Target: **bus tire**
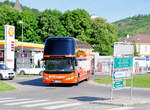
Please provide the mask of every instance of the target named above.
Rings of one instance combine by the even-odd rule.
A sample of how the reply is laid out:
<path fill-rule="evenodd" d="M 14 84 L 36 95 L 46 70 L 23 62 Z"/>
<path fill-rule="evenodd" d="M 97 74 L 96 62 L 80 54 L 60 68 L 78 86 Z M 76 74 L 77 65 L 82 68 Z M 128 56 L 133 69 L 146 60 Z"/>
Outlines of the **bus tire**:
<path fill-rule="evenodd" d="M 25 75 L 25 71 L 21 70 L 19 74 L 21 75 Z"/>
<path fill-rule="evenodd" d="M 89 79 L 89 76 L 87 76 L 86 81 L 90 80 Z"/>
<path fill-rule="evenodd" d="M 9 77 L 9 80 L 13 80 L 14 78 L 15 77 L 11 77 L 10 79 Z"/>
<path fill-rule="evenodd" d="M 79 83 L 79 76 L 78 74 L 77 81 L 75 84 L 77 86 Z"/>

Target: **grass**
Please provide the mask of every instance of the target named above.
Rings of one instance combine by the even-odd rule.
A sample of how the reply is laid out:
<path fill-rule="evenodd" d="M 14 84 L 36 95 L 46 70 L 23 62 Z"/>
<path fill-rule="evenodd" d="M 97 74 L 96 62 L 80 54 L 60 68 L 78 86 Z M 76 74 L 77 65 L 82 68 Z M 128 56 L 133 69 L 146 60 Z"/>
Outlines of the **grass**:
<path fill-rule="evenodd" d="M 134 76 L 133 79 L 133 87 L 147 88 L 150 88 L 150 76 Z M 95 82 L 100 83 L 107 84 L 111 84 L 112 83 L 112 79 L 109 77 L 104 77 L 106 78 L 101 78 L 95 79 Z M 128 80 L 127 79 L 126 84 L 128 87 L 131 83 L 130 82 L 132 81 Z"/>
<path fill-rule="evenodd" d="M 0 82 L 0 91 L 6 91 L 15 90 L 16 88 L 1 81 Z"/>

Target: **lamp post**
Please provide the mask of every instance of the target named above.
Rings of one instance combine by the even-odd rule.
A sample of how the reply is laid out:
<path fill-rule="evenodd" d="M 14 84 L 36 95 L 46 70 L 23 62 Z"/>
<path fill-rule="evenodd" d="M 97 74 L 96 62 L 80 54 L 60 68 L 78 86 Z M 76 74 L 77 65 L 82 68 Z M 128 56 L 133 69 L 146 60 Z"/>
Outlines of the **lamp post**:
<path fill-rule="evenodd" d="M 21 20 L 20 19 L 19 23 L 22 24 L 22 53 L 23 51 L 23 21 Z"/>
<path fill-rule="evenodd" d="M 22 53 L 21 54 L 23 58 L 23 62 L 24 64 L 24 59 L 23 46 L 23 21 L 21 20 L 20 19 L 19 23 L 22 24 Z"/>

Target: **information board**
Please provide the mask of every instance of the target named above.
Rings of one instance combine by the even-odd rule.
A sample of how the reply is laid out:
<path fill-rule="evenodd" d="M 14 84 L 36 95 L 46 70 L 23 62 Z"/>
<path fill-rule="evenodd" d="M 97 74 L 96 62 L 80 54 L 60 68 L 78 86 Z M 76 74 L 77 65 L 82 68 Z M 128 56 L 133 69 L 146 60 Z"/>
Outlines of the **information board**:
<path fill-rule="evenodd" d="M 126 86 L 126 81 L 127 79 L 131 81 L 130 85 L 131 95 L 132 98 L 132 86 L 133 80 L 132 76 L 133 68 L 133 63 L 134 49 L 134 45 L 130 43 L 116 42 L 118 43 L 114 43 L 114 59 L 113 64 L 112 81 L 111 95 L 111 99 L 112 101 L 113 94 L 113 90 L 118 90 L 117 88 L 121 89 L 125 88 L 129 88 L 127 87 Z"/>
<path fill-rule="evenodd" d="M 132 57 L 128 57 L 126 58 L 114 58 L 114 68 L 132 68 L 133 62 L 133 58 Z"/>
<path fill-rule="evenodd" d="M 134 54 L 134 45 L 130 43 L 118 42 L 117 41 L 114 45 L 114 56 L 116 57 L 129 56 L 133 56 Z"/>

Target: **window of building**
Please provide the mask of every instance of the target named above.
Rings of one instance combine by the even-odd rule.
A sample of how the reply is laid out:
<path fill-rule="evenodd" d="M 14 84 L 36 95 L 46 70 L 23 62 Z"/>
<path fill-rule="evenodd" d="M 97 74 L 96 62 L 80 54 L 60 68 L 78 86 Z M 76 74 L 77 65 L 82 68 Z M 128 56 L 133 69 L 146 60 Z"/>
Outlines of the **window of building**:
<path fill-rule="evenodd" d="M 148 50 L 148 47 L 146 45 L 145 47 L 145 52 L 149 51 Z"/>

